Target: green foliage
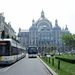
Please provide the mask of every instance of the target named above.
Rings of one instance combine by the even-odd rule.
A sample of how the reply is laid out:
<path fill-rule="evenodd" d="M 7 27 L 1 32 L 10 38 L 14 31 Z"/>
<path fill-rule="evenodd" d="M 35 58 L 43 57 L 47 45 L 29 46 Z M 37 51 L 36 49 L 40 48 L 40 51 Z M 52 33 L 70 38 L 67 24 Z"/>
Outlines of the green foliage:
<path fill-rule="evenodd" d="M 15 40 L 19 43 L 20 43 L 19 40 Z"/>
<path fill-rule="evenodd" d="M 5 31 L 3 29 L 1 36 L 2 39 L 5 38 Z M 17 39 L 12 36 L 12 39 L 18 42 L 19 43 L 20 43 Z M 10 35 L 8 34 L 7 33 L 6 38 L 10 38 Z"/>
<path fill-rule="evenodd" d="M 57 50 L 57 46 L 55 45 L 54 44 L 53 50 L 56 51 Z"/>
<path fill-rule="evenodd" d="M 71 47 L 75 47 L 75 34 L 71 35 L 73 34 L 65 34 L 61 36 L 62 40 L 64 41 L 65 45 Z"/>
<path fill-rule="evenodd" d="M 50 53 L 50 46 L 47 46 L 46 48 L 46 52 L 49 53 Z"/>
<path fill-rule="evenodd" d="M 7 34 L 6 38 L 10 38 L 9 34 Z"/>
<path fill-rule="evenodd" d="M 44 59 L 42 57 L 41 59 L 51 68 L 59 75 L 75 75 L 75 64 L 73 64 L 66 62 L 60 60 L 60 71 L 58 68 L 58 59 L 55 59 L 55 57 L 50 57 L 50 63 Z M 52 64 L 52 58 L 54 58 L 54 67 Z"/>
<path fill-rule="evenodd" d="M 59 59 L 63 61 L 68 62 L 74 64 L 75 64 L 75 59 L 73 59 L 62 57 L 57 56 L 54 58 Z"/>
<path fill-rule="evenodd" d="M 13 35 L 12 38 L 13 40 Z"/>
<path fill-rule="evenodd" d="M 72 35 L 73 41 L 72 42 L 72 46 L 75 47 L 75 34 Z"/>
<path fill-rule="evenodd" d="M 1 36 L 2 39 L 5 38 L 5 31 L 3 29 Z"/>
<path fill-rule="evenodd" d="M 18 40 L 12 36 L 12 39 L 18 42 L 19 43 L 20 43 L 19 40 Z"/>

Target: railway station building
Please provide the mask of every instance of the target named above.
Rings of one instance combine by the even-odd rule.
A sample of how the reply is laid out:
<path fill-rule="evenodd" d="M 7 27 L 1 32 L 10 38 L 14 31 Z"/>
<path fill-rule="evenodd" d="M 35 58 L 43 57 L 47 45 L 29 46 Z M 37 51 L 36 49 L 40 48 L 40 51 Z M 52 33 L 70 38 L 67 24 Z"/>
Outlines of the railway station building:
<path fill-rule="evenodd" d="M 65 25 L 65 28 L 61 29 L 62 28 L 58 25 L 58 21 L 56 18 L 55 23 L 55 25 L 53 26 L 51 21 L 50 21 L 46 18 L 43 10 L 42 10 L 40 18 L 36 21 L 34 19 L 32 20 L 32 24 L 30 28 L 28 30 L 24 30 L 20 28 L 19 29 L 18 36 L 20 43 L 26 47 L 27 48 L 30 46 L 37 46 L 37 47 L 39 51 L 40 52 L 41 52 L 45 51 L 47 46 L 50 46 L 51 50 L 55 44 L 56 45 L 58 49 L 58 50 L 62 52 L 64 49 L 64 44 L 61 38 L 59 37 L 63 34 L 70 34 L 70 30 L 69 32 L 67 25 Z"/>

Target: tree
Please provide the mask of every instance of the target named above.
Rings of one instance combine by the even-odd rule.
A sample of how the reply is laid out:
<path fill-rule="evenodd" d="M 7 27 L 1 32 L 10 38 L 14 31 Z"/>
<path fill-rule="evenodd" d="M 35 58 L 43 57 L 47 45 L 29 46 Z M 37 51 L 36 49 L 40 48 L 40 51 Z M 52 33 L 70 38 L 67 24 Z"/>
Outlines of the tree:
<path fill-rule="evenodd" d="M 13 35 L 12 38 L 13 40 Z"/>
<path fill-rule="evenodd" d="M 49 53 L 50 53 L 50 46 L 47 46 L 46 48 L 46 52 Z"/>
<path fill-rule="evenodd" d="M 75 34 L 65 34 L 61 36 L 62 39 L 67 47 L 69 47 L 69 49 L 71 49 L 75 48 Z"/>
<path fill-rule="evenodd" d="M 72 47 L 75 48 L 75 34 L 72 35 L 73 40 L 72 43 Z"/>
<path fill-rule="evenodd" d="M 73 39 L 74 40 L 72 35 L 70 34 L 63 34 L 61 37 L 64 42 L 66 46 L 72 47 L 73 43 Z"/>
<path fill-rule="evenodd" d="M 12 36 L 12 39 L 18 42 L 19 43 L 21 42 Z"/>
<path fill-rule="evenodd" d="M 53 48 L 55 54 L 56 49 L 57 51 L 57 46 L 55 44 Z"/>
<path fill-rule="evenodd" d="M 15 40 L 19 43 L 20 43 L 19 40 Z"/>
<path fill-rule="evenodd" d="M 5 38 L 5 31 L 3 29 L 1 36 L 2 39 Z"/>
<path fill-rule="evenodd" d="M 6 38 L 10 38 L 9 34 L 7 34 Z"/>

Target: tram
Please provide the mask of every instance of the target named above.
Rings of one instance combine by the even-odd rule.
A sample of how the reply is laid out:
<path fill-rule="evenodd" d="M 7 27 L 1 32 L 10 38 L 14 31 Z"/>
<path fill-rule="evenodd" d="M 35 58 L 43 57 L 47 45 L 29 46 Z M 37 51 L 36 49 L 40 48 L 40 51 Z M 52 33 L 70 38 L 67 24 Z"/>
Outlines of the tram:
<path fill-rule="evenodd" d="M 17 61 L 26 56 L 26 48 L 21 45 L 19 45 L 21 44 L 11 39 L 0 39 L 0 65 L 3 64 L 7 65 L 5 64 L 11 64 Z"/>
<path fill-rule="evenodd" d="M 29 46 L 28 51 L 28 55 L 29 59 L 31 57 L 36 57 L 37 59 L 37 55 L 38 51 L 36 46 Z"/>

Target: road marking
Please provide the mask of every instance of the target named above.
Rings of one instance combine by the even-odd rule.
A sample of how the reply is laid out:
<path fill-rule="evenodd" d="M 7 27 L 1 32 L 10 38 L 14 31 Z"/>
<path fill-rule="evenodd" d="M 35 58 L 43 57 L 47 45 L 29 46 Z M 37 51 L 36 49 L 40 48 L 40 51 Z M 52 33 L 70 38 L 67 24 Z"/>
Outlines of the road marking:
<path fill-rule="evenodd" d="M 10 67 L 2 67 L 4 68 L 0 68 L 0 72 L 4 72 L 8 70 Z"/>
<path fill-rule="evenodd" d="M 5 71 L 6 71 L 12 67 L 9 67 L 4 70 Z"/>
<path fill-rule="evenodd" d="M 16 64 L 20 62 L 20 60 L 17 62 L 16 62 L 3 70 L 4 72 L 16 65 Z"/>
<path fill-rule="evenodd" d="M 4 72 L 8 70 L 14 66 L 22 60 L 18 60 L 20 61 L 16 62 L 8 67 L 3 67 L 5 68 L 0 67 L 0 72 Z"/>

